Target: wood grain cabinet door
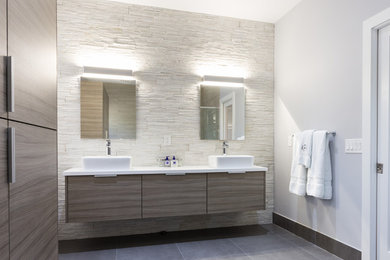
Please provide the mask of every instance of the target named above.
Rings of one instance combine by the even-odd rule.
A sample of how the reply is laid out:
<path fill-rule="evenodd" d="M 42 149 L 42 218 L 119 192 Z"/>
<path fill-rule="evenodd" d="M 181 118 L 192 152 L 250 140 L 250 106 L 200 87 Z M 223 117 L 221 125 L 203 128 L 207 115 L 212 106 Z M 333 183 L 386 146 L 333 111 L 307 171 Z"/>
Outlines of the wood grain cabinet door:
<path fill-rule="evenodd" d="M 249 172 L 247 173 L 239 174 L 217 173 L 208 173 L 208 213 L 240 212 L 265 209 L 265 172 Z"/>
<path fill-rule="evenodd" d="M 150 175 L 143 175 L 143 218 L 176 216 L 197 215 L 206 214 L 206 174 L 189 174 L 184 176 Z"/>
<path fill-rule="evenodd" d="M 49 128 L 56 129 L 57 125 L 56 72 L 56 0 L 13 0 L 8 2 L 8 55 L 13 57 L 14 87 L 15 112 L 9 113 L 9 118 L 15 120 Z"/>
<path fill-rule="evenodd" d="M 6 66 L 7 46 L 7 20 L 6 22 L 7 14 L 6 16 L 7 1 L 5 0 L 0 0 L 0 117 L 3 118 L 7 118 L 6 105 Z"/>
<path fill-rule="evenodd" d="M 141 175 L 109 177 L 97 178 L 93 176 L 87 176 L 67 177 L 67 203 L 67 222 L 89 222 L 114 220 L 133 219 L 141 218 Z"/>
<path fill-rule="evenodd" d="M 9 127 L 15 128 L 15 182 L 9 185 L 10 191 L 10 198 L 9 202 L 10 214 L 10 259 L 57 259 L 58 249 L 57 233 L 58 205 L 56 140 L 56 131 L 9 121 Z"/>
<path fill-rule="evenodd" d="M 0 119 L 0 259 L 9 259 L 9 249 L 8 208 L 8 189 L 7 166 L 7 137 L 6 132 L 7 124 L 7 120 Z M 7 0 L 0 0 L 0 117 L 7 118 L 6 107 L 6 61 L 5 57 L 7 54 L 7 36 L 6 8 Z"/>
<path fill-rule="evenodd" d="M 7 120 L 0 119 L 0 259 L 9 259 L 9 220 L 8 216 L 9 212 L 8 197 L 8 189 L 7 166 Z"/>

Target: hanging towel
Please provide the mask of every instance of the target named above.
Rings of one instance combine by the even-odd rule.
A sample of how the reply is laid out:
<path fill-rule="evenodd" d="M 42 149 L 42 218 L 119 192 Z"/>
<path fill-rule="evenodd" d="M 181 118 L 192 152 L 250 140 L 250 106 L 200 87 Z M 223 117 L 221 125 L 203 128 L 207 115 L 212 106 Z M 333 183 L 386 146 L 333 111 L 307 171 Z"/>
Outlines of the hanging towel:
<path fill-rule="evenodd" d="M 306 168 L 310 168 L 312 159 L 311 160 L 312 152 L 312 146 L 313 136 L 314 130 L 306 130 L 301 133 L 298 134 L 298 138 L 296 139 L 299 147 L 300 148 L 298 152 L 298 164 L 302 165 Z"/>
<path fill-rule="evenodd" d="M 306 194 L 307 171 L 307 168 L 303 165 L 299 163 L 299 159 L 304 157 L 301 155 L 302 150 L 303 140 L 305 135 L 304 136 L 303 132 L 294 134 L 293 146 L 292 157 L 291 174 L 290 178 L 289 191 L 294 194 L 301 196 L 305 196 Z"/>
<path fill-rule="evenodd" d="M 331 162 L 329 144 L 330 140 L 327 131 L 315 131 L 313 135 L 312 161 L 311 166 L 308 170 L 307 185 L 307 194 L 321 199 L 332 199 L 332 177 Z"/>

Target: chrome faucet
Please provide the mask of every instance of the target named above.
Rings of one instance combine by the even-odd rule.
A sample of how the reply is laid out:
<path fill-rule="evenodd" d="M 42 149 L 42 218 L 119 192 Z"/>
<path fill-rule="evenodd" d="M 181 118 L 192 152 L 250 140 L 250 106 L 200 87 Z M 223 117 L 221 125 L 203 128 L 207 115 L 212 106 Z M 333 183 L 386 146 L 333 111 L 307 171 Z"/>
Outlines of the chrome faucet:
<path fill-rule="evenodd" d="M 110 139 L 106 139 L 106 155 L 109 156 L 111 155 L 111 140 Z"/>
<path fill-rule="evenodd" d="M 223 141 L 223 146 L 222 144 L 223 151 L 223 155 L 226 155 L 226 148 L 230 147 L 228 146 L 230 145 L 226 142 L 228 141 Z"/>

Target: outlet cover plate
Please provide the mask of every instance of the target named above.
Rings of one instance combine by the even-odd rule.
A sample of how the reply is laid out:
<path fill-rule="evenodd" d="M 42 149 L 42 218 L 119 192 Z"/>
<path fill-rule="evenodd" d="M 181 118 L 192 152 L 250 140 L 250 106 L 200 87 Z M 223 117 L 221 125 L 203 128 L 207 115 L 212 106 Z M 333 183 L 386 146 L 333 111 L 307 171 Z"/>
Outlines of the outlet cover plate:
<path fill-rule="evenodd" d="M 163 145 L 171 145 L 171 135 L 164 135 L 163 140 Z"/>
<path fill-rule="evenodd" d="M 358 154 L 362 153 L 362 139 L 345 139 L 345 153 L 352 154 Z"/>

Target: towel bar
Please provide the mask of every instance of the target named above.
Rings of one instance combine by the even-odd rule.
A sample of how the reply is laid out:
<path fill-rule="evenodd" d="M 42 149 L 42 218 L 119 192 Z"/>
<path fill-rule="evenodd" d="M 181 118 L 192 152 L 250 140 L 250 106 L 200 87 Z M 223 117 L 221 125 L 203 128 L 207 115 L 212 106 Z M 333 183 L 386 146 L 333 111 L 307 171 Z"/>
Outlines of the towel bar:
<path fill-rule="evenodd" d="M 333 134 L 331 135 L 336 136 L 336 132 L 333 131 L 329 132 L 328 130 L 327 134 Z M 294 134 L 290 135 L 292 136 L 296 135 Z"/>

